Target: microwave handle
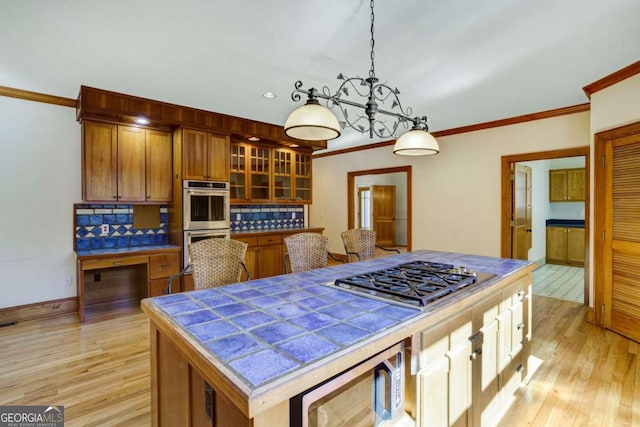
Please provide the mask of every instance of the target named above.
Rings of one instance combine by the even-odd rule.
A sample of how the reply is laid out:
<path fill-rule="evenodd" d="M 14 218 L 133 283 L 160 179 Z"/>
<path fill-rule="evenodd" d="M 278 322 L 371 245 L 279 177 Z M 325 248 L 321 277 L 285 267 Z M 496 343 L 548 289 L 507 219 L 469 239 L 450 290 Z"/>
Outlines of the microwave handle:
<path fill-rule="evenodd" d="M 378 421 L 388 420 L 393 418 L 393 413 L 394 409 L 393 405 L 394 379 L 394 371 L 389 365 L 388 361 L 384 361 L 377 365 L 374 370 L 374 408 L 376 415 Z"/>

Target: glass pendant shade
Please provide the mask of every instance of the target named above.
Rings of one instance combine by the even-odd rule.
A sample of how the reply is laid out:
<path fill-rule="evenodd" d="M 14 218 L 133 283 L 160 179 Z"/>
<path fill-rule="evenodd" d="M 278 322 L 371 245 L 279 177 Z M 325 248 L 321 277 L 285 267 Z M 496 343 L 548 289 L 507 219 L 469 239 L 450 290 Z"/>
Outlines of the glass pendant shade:
<path fill-rule="evenodd" d="M 341 133 L 341 129 L 337 119 L 333 113 L 327 108 L 312 101 L 296 109 L 290 114 L 285 123 L 284 128 L 286 135 L 297 139 L 314 141 L 329 140 L 339 137 Z"/>
<path fill-rule="evenodd" d="M 435 138 L 428 132 L 422 129 L 416 129 L 414 128 L 403 134 L 397 139 L 393 149 L 394 154 L 408 156 L 414 156 L 433 155 L 439 153 L 439 145 Z"/>

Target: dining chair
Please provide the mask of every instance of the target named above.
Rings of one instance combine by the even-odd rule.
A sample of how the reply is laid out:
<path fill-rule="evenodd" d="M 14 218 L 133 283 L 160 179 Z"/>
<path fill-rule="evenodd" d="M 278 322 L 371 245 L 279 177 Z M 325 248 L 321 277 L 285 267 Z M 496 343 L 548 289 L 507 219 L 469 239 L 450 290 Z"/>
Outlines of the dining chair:
<path fill-rule="evenodd" d="M 194 289 L 202 289 L 240 282 L 243 270 L 247 276 L 247 280 L 250 280 L 250 274 L 244 261 L 248 244 L 237 240 L 222 238 L 211 238 L 195 242 L 188 245 L 190 256 L 190 264 L 179 273 L 170 277 L 169 282 L 169 292 L 170 294 L 172 281 L 190 271 L 193 275 Z"/>
<path fill-rule="evenodd" d="M 344 263 L 344 261 L 332 255 L 329 251 L 329 237 L 316 233 L 297 233 L 285 238 L 284 239 L 286 250 L 283 262 L 284 264 L 285 273 L 289 273 L 287 265 L 288 263 L 292 272 L 300 272 L 320 268 L 327 267 L 328 263 L 328 257 Z"/>
<path fill-rule="evenodd" d="M 340 234 L 342 238 L 348 262 L 361 261 L 371 259 L 375 257 L 375 247 L 385 251 L 394 252 L 401 254 L 399 250 L 392 248 L 386 248 L 376 244 L 376 231 L 362 228 L 346 230 Z"/>

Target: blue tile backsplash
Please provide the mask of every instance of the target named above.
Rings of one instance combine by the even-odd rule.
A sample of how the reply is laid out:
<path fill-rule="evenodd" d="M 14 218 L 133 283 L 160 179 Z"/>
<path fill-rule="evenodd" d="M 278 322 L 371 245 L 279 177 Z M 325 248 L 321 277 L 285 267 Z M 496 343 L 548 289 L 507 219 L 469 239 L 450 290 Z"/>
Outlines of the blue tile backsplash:
<path fill-rule="evenodd" d="M 304 210 L 303 205 L 233 205 L 231 208 L 231 221 L 230 225 L 231 231 L 269 230 L 272 229 L 283 229 L 304 226 Z"/>
<path fill-rule="evenodd" d="M 162 245 L 168 244 L 168 215 L 166 206 L 160 206 L 160 227 L 149 229 L 137 229 L 133 227 L 133 205 L 75 204 L 75 247 L 77 251 L 103 249 L 119 249 L 123 248 Z M 110 227 L 106 235 L 101 234 L 101 224 L 106 224 Z"/>

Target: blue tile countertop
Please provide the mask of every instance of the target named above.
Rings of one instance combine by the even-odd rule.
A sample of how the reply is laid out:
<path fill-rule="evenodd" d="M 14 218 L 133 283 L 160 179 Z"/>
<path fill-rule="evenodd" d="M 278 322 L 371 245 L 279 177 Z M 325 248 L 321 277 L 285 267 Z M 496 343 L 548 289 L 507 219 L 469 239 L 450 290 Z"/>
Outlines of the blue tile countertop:
<path fill-rule="evenodd" d="M 533 262 L 431 251 L 415 251 L 409 253 L 293 274 L 283 275 L 209 289 L 157 297 L 143 300 L 143 306 L 152 319 L 158 317 L 184 336 L 197 351 L 202 353 L 227 375 L 229 380 L 251 397 L 270 387 L 271 383 L 283 384 L 294 380 L 300 370 L 323 366 L 325 359 L 347 354 L 439 309 L 487 287 L 524 268 L 532 266 Z M 444 298 L 421 310 L 360 296 L 350 292 L 323 285 L 338 278 L 394 266 L 411 260 L 425 260 L 447 263 L 496 274 L 494 279 L 464 289 L 455 294 L 455 298 Z"/>
<path fill-rule="evenodd" d="M 75 253 L 78 258 L 103 256 L 118 255 L 126 255 L 143 254 L 158 251 L 165 251 L 169 250 L 174 251 L 179 251 L 181 246 L 166 244 L 164 245 L 134 246 L 119 248 L 97 249 L 76 250 Z"/>
<path fill-rule="evenodd" d="M 584 220 L 566 219 L 546 219 L 546 226 L 564 227 L 573 228 L 584 228 Z"/>

